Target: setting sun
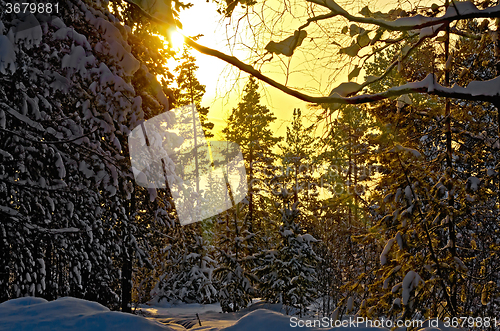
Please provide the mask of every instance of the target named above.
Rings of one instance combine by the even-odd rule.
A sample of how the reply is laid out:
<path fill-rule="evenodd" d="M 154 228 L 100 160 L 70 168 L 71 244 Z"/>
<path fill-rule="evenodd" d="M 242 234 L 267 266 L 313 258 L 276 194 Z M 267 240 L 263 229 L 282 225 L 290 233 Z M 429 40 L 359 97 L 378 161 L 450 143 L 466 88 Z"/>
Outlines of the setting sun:
<path fill-rule="evenodd" d="M 169 33 L 170 41 L 173 49 L 177 51 L 178 51 L 182 50 L 184 42 L 184 36 L 182 32 L 178 30 L 171 30 Z"/>

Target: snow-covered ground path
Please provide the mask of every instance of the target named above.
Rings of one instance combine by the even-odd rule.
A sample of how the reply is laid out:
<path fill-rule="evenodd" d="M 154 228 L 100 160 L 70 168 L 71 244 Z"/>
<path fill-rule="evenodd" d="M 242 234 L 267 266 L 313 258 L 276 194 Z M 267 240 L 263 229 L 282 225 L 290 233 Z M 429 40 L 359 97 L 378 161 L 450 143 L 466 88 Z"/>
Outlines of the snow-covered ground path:
<path fill-rule="evenodd" d="M 143 305 L 138 309 L 138 313 L 149 319 L 155 320 L 167 325 L 174 330 L 209 331 L 274 331 L 293 330 L 322 331 L 347 331 L 351 330 L 366 331 L 388 331 L 390 328 L 376 327 L 366 327 L 366 325 L 358 325 L 354 327 L 351 325 L 336 327 L 326 327 L 323 324 L 321 327 L 301 326 L 297 318 L 292 322 L 291 317 L 285 314 L 282 305 L 266 303 L 255 299 L 251 306 L 236 313 L 222 313 L 219 303 L 206 305 L 181 303 L 177 304 L 163 303 L 151 305 Z M 429 325 L 425 325 L 418 331 L 456 331 L 457 329 L 444 327 L 442 323 L 437 327 L 429 327 Z M 301 321 L 312 320 L 322 320 L 322 317 L 305 317 Z M 357 319 L 353 316 L 347 316 L 344 320 Z M 395 330 L 399 331 L 403 331 L 407 329 L 403 327 Z"/>
<path fill-rule="evenodd" d="M 188 304 L 184 303 L 178 304 L 163 303 L 151 305 L 142 305 L 138 308 L 137 313 L 146 317 L 146 318 L 161 322 L 162 324 L 166 324 L 175 329 L 180 325 L 184 325 L 186 329 L 193 330 L 221 330 L 234 325 L 245 316 L 259 309 L 276 312 L 280 312 L 282 306 L 269 304 L 258 300 L 254 300 L 251 306 L 238 312 L 232 313 L 223 313 L 219 303 L 202 305 L 203 304 Z M 289 317 L 286 318 L 288 324 Z M 184 330 L 183 327 L 178 330 Z M 262 315 L 262 312 L 257 313 Z M 278 314 L 280 317 L 282 314 Z"/>
<path fill-rule="evenodd" d="M 241 317 L 240 313 L 223 314 L 219 303 L 206 305 L 198 304 L 180 304 L 178 305 L 166 303 L 152 306 L 146 305 L 142 305 L 138 308 L 137 313 L 144 316 L 149 319 L 161 322 L 168 325 L 172 328 L 178 330 L 183 330 L 187 329 L 194 330 L 218 330 L 234 324 Z M 196 313 L 200 319 L 199 322 Z"/>

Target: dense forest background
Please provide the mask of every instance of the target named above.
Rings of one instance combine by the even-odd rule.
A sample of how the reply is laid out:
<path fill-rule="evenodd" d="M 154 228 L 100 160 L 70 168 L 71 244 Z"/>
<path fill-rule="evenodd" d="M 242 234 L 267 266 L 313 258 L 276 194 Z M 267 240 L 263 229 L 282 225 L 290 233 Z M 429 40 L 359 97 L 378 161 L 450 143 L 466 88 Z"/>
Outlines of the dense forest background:
<path fill-rule="evenodd" d="M 241 310 L 257 297 L 287 306 L 288 312 L 304 315 L 309 309 L 325 317 L 354 313 L 370 317 L 406 318 L 460 316 L 499 316 L 500 230 L 500 116 L 495 102 L 471 101 L 416 93 L 360 105 L 316 104 L 317 122 L 304 121 L 301 109 L 289 109 L 293 115 L 285 137 L 276 137 L 269 127 L 276 117 L 261 103 L 257 79 L 250 77 L 238 105 L 232 111 L 221 136 L 242 147 L 248 182 L 248 195 L 241 203 L 205 221 L 181 227 L 169 189 L 147 189 L 135 184 L 128 153 L 128 134 L 141 122 L 168 111 L 174 122 L 176 107 L 195 103 L 208 138 L 214 125 L 207 120 L 209 108 L 200 106 L 205 89 L 196 78 L 196 63 L 188 48 L 176 56 L 157 28 L 135 5 L 122 1 L 60 0 L 58 15 L 0 13 L 0 301 L 25 296 L 38 296 L 51 300 L 63 296 L 80 297 L 130 312 L 135 304 L 156 300 L 208 303 L 219 302 L 225 312 Z M 378 51 L 365 68 L 365 75 L 385 77 L 368 87 L 366 93 L 381 93 L 388 87 L 423 79 L 432 70 L 450 86 L 498 76 L 498 40 L 488 20 L 463 19 L 456 24 L 461 32 L 447 54 L 430 42 L 420 42 L 422 49 L 400 59 L 398 70 L 385 71 L 402 49 L 395 42 Z M 343 31 L 363 43 L 363 31 L 352 27 Z M 181 59 L 177 68 L 168 68 L 166 60 L 174 55 Z M 447 63 L 451 57 L 454 66 L 434 67 L 436 59 Z M 185 5 L 174 0 L 174 13 Z M 207 192 L 203 199 L 219 199 Z"/>

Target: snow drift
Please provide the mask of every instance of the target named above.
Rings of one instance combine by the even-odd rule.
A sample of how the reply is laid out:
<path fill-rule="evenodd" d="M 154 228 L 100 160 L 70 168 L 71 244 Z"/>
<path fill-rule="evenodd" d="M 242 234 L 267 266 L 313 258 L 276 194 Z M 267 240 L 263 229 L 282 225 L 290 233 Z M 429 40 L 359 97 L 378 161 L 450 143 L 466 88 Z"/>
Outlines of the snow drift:
<path fill-rule="evenodd" d="M 358 327 L 344 327 L 322 328 L 292 326 L 291 317 L 275 311 L 261 308 L 263 304 L 257 304 L 258 309 L 246 313 L 242 312 L 224 314 L 218 313 L 219 309 L 214 309 L 216 305 L 183 304 L 179 306 L 157 307 L 148 308 L 162 313 L 156 319 L 161 320 L 163 324 L 152 319 L 126 313 L 112 311 L 98 303 L 70 297 L 64 297 L 50 302 L 42 298 L 30 297 L 25 297 L 7 301 L 0 304 L 0 331 L 9 330 L 66 331 L 105 331 L 109 330 L 130 331 L 154 330 L 169 331 L 184 330 L 183 326 L 170 319 L 174 317 L 180 318 L 188 316 L 195 316 L 199 311 L 199 317 L 203 325 L 199 327 L 198 323 L 193 323 L 191 331 L 277 331 L 302 329 L 312 331 L 346 331 L 350 330 L 365 331 L 388 331 L 388 328 L 366 327 L 358 324 Z M 451 328 L 446 328 L 441 324 L 437 327 L 428 327 L 424 322 L 424 327 L 418 331 L 447 331 L 458 330 Z M 275 309 L 277 305 L 270 305 L 269 308 Z M 303 320 L 312 319 L 304 316 Z M 294 316 L 296 322 L 298 317 Z"/>
<path fill-rule="evenodd" d="M 64 297 L 50 302 L 42 298 L 30 297 L 25 297 L 7 301 L 0 304 L 0 330 L 19 330 L 58 331 L 63 330 L 86 331 L 115 330 L 126 331 L 153 330 L 169 331 L 173 329 L 142 317 L 125 313 L 112 311 L 98 303 L 70 297 Z"/>

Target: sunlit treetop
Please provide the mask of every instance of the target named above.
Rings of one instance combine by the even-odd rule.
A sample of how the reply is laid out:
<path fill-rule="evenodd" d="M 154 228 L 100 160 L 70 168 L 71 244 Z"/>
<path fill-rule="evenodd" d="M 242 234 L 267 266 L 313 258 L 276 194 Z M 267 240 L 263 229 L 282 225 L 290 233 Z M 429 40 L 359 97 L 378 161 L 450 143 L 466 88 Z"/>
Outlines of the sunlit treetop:
<path fill-rule="evenodd" d="M 158 22 L 165 23 L 167 27 L 175 26 L 182 27 L 181 23 L 178 18 L 179 18 L 179 12 L 192 6 L 192 3 L 185 3 L 178 0 L 125 0 L 125 1 L 142 9 L 143 13 Z"/>

